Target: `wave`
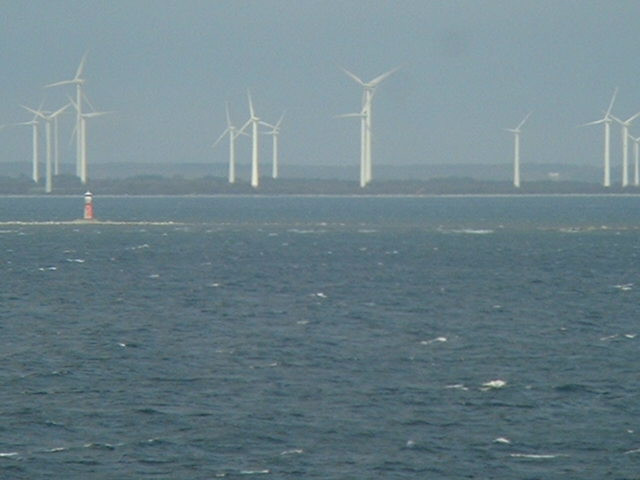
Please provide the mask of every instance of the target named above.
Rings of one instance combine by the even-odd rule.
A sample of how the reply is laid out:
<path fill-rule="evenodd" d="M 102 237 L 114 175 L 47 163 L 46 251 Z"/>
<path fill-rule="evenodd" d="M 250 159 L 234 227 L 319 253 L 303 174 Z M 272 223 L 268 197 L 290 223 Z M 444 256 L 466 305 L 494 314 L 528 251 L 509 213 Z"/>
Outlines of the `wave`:
<path fill-rule="evenodd" d="M 569 455 L 563 454 L 538 454 L 516 453 L 512 453 L 509 457 L 515 458 L 532 459 L 537 460 L 554 459 L 560 457 L 565 457 Z"/>
<path fill-rule="evenodd" d="M 441 229 L 441 228 L 437 230 L 441 233 L 450 234 L 456 234 L 479 235 L 486 235 L 495 233 L 495 231 L 491 229 L 472 229 L 468 228 L 460 229 Z"/>

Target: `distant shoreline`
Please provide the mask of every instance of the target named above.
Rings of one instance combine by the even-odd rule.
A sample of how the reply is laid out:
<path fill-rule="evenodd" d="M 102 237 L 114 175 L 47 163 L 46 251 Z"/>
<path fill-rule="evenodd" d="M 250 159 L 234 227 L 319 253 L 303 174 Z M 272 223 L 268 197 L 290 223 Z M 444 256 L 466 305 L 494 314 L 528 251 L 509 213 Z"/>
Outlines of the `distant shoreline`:
<path fill-rule="evenodd" d="M 231 184 L 226 177 L 211 177 L 187 178 L 179 176 L 144 175 L 124 178 L 94 179 L 83 185 L 76 176 L 62 175 L 53 178 L 53 191 L 46 195 L 42 182 L 36 183 L 29 177 L 0 177 L 0 195 L 21 196 L 71 196 L 82 195 L 88 190 L 98 196 L 257 196 L 301 196 L 406 197 L 479 196 L 507 196 L 514 197 L 532 195 L 640 195 L 640 185 L 623 187 L 619 184 L 604 188 L 600 183 L 588 182 L 543 180 L 525 182 L 518 189 L 509 181 L 480 180 L 462 177 L 448 177 L 423 180 L 377 180 L 363 188 L 354 180 L 302 179 L 262 177 L 258 188 L 241 181 Z"/>
<path fill-rule="evenodd" d="M 640 191 L 636 193 L 509 193 L 467 193 L 445 194 L 305 194 L 301 193 L 235 194 L 226 193 L 222 194 L 143 194 L 139 195 L 131 194 L 94 194 L 94 198 L 173 198 L 526 198 L 549 197 L 640 197 Z M 83 194 L 0 194 L 0 198 L 82 198 Z"/>

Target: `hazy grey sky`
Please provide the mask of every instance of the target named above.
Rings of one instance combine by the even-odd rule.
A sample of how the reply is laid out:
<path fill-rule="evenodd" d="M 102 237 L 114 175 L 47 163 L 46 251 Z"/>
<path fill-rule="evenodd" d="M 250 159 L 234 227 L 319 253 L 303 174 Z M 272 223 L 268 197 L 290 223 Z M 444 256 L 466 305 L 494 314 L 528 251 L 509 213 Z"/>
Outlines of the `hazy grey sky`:
<path fill-rule="evenodd" d="M 367 80 L 400 64 L 404 68 L 380 85 L 373 104 L 374 164 L 500 163 L 512 161 L 512 135 L 502 129 L 516 126 L 527 112 L 533 111 L 522 135 L 522 162 L 602 164 L 602 126 L 578 128 L 579 124 L 600 118 L 615 86 L 621 87 L 613 114 L 627 118 L 640 109 L 640 1 L 636 0 L 218 0 L 116 0 L 108 2 L 95 0 L 1 0 L 0 5 L 0 52 L 3 68 L 0 77 L 0 124 L 31 119 L 19 104 L 55 109 L 62 105 L 73 89 L 42 89 L 45 84 L 71 78 L 84 52 L 89 51 L 85 69 L 86 93 L 96 109 L 116 112 L 89 122 L 89 161 L 226 162 L 227 143 L 211 150 L 211 145 L 225 127 L 224 104 L 229 101 L 235 123 L 243 124 L 248 115 L 246 89 L 251 88 L 258 115 L 272 123 L 286 110 L 280 145 L 283 174 L 287 164 L 357 164 L 359 148 L 358 119 L 335 119 L 335 115 L 359 110 L 361 89 L 338 68 L 342 65 Z M 0 131 L 0 162 L 30 159 L 30 132 L 27 126 Z M 68 115 L 62 123 L 61 140 L 65 162 L 74 158 L 69 140 L 74 116 Z M 619 129 L 614 130 L 613 165 L 620 165 Z M 249 161 L 249 140 L 239 144 L 239 162 Z M 262 137 L 265 157 L 269 155 L 269 137 Z M 631 134 L 640 135 L 640 121 Z"/>

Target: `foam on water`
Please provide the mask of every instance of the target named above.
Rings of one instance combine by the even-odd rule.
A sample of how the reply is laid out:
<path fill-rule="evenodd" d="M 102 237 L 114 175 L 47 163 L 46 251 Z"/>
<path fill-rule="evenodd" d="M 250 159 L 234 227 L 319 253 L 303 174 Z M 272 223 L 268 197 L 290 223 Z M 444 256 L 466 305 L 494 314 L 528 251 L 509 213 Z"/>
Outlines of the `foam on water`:
<path fill-rule="evenodd" d="M 495 379 L 484 383 L 482 385 L 482 390 L 491 390 L 504 388 L 507 384 L 507 382 L 503 380 L 499 379 Z"/>
<path fill-rule="evenodd" d="M 561 457 L 566 457 L 569 455 L 563 454 L 539 454 L 517 453 L 511 453 L 509 457 L 516 458 L 526 459 L 539 460 L 544 460 L 553 459 Z"/>

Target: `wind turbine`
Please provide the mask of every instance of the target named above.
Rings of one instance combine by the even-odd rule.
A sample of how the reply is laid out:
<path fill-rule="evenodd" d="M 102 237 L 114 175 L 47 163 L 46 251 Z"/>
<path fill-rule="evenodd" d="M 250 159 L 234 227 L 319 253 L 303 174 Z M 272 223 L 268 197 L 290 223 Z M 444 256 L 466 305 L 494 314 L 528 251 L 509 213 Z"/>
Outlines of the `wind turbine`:
<path fill-rule="evenodd" d="M 514 179 L 513 181 L 514 187 L 519 188 L 520 186 L 520 140 L 521 128 L 525 123 L 531 114 L 531 112 L 529 112 L 518 125 L 515 129 L 504 129 L 509 132 L 514 133 Z"/>
<path fill-rule="evenodd" d="M 76 132 L 78 132 L 76 136 L 76 175 L 80 177 L 83 184 L 86 184 L 87 180 L 86 175 L 86 165 L 82 165 L 82 157 L 83 159 L 81 139 L 84 136 L 80 133 L 82 121 L 82 106 L 83 96 L 82 87 L 85 81 L 82 77 L 83 70 L 86 59 L 87 53 L 85 53 L 82 58 L 75 75 L 72 79 L 45 85 L 45 88 L 67 85 L 76 85 L 76 99 L 74 103 L 76 111 Z M 81 174 L 84 170 L 85 175 Z"/>
<path fill-rule="evenodd" d="M 596 125 L 601 123 L 604 124 L 604 176 L 603 187 L 611 187 L 610 176 L 610 129 L 613 119 L 611 116 L 611 112 L 618 90 L 619 89 L 615 88 L 607 110 L 603 118 L 583 125 L 584 126 Z"/>
<path fill-rule="evenodd" d="M 622 187 L 628 187 L 628 143 L 629 135 L 628 130 L 632 122 L 640 115 L 640 111 L 634 115 L 623 121 L 611 114 L 611 118 L 621 125 L 622 139 L 623 158 L 622 159 Z"/>
<path fill-rule="evenodd" d="M 361 172 L 364 172 L 364 183 L 361 177 L 361 185 L 370 183 L 372 179 L 371 126 L 372 128 L 372 100 L 377 86 L 388 77 L 397 71 L 399 67 L 395 68 L 376 77 L 368 82 L 365 82 L 351 72 L 343 68 L 343 71 L 357 83 L 363 87 L 362 111 L 363 115 L 362 120 L 363 125 L 361 129 L 361 133 L 364 140 L 362 145 L 361 158 Z"/>
<path fill-rule="evenodd" d="M 248 97 L 250 113 L 250 118 L 240 130 L 241 134 L 250 124 L 252 127 L 252 152 L 251 175 L 251 186 L 256 189 L 259 185 L 259 155 L 258 130 L 259 124 L 263 123 L 255 112 L 252 101 L 251 93 L 248 90 Z"/>
<path fill-rule="evenodd" d="M 28 111 L 41 118 L 45 121 L 46 151 L 46 168 L 45 193 L 52 193 L 52 138 L 51 140 L 52 132 L 52 123 L 58 115 L 65 111 L 69 107 L 69 103 L 61 108 L 54 112 L 46 112 L 39 109 L 35 110 L 25 106 L 22 107 Z"/>
<path fill-rule="evenodd" d="M 260 122 L 264 125 L 272 129 L 265 133 L 272 136 L 272 178 L 274 179 L 278 178 L 279 171 L 278 168 L 278 139 L 280 131 L 280 127 L 284 117 L 283 113 L 275 125 L 271 125 L 265 122 Z"/>
<path fill-rule="evenodd" d="M 214 148 L 228 133 L 229 137 L 229 167 L 228 180 L 231 184 L 235 183 L 235 140 L 240 135 L 246 135 L 244 132 L 238 131 L 237 127 L 234 126 L 231 120 L 228 105 L 226 102 L 225 107 L 227 127 L 213 145 Z"/>

